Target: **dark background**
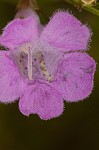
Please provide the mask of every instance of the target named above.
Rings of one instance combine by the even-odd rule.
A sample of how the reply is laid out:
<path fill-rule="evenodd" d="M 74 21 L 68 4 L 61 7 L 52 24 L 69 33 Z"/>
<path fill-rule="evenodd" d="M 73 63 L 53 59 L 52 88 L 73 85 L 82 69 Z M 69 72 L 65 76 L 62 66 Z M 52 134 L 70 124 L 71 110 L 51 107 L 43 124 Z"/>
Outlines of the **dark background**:
<path fill-rule="evenodd" d="M 76 103 L 65 103 L 65 110 L 62 116 L 58 118 L 47 121 L 40 120 L 40 118 L 36 115 L 32 115 L 29 117 L 23 116 L 20 112 L 18 108 L 18 102 L 11 104 L 5 105 L 0 103 L 0 150 L 56 150 L 65 150 L 63 149 L 72 150 L 99 150 L 99 64 L 98 66 L 99 58 L 99 17 L 88 12 L 83 10 L 80 12 L 75 8 L 73 6 L 69 5 L 61 0 L 38 0 L 38 3 L 43 13 L 44 18 L 46 23 L 48 22 L 49 18 L 57 8 L 65 9 L 65 10 L 69 8 L 77 18 L 78 18 L 84 23 L 88 23 L 94 33 L 92 39 L 90 50 L 88 53 L 96 60 L 97 64 L 97 70 L 95 74 L 95 84 L 93 92 L 89 98 L 84 101 Z M 16 0 L 0 0 L 0 32 L 3 27 L 14 17 L 15 13 L 15 8 L 18 1 Z M 44 24 L 44 19 L 43 22 Z"/>

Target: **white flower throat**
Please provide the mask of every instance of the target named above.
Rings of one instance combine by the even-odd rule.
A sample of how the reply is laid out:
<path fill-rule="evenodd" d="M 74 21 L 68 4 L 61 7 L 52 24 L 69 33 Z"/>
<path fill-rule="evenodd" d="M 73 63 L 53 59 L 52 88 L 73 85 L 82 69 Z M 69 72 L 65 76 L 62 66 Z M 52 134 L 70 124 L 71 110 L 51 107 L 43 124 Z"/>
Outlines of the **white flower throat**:
<path fill-rule="evenodd" d="M 52 76 L 49 72 L 44 61 L 42 53 L 39 51 L 36 53 L 36 57 L 35 58 L 35 54 L 33 54 L 33 51 L 30 44 L 29 43 L 22 45 L 20 49 L 21 53 L 19 53 L 18 57 L 17 61 L 18 59 L 18 64 L 21 71 L 22 75 L 26 75 L 27 74 L 29 79 L 32 80 L 33 80 L 33 74 L 34 76 L 33 71 L 33 65 L 37 71 L 38 72 L 39 72 L 37 67 L 36 60 L 37 59 L 39 63 L 39 66 L 42 72 L 43 76 L 45 76 L 46 80 L 50 82 L 53 80 Z M 26 61 L 27 59 L 27 63 Z"/>

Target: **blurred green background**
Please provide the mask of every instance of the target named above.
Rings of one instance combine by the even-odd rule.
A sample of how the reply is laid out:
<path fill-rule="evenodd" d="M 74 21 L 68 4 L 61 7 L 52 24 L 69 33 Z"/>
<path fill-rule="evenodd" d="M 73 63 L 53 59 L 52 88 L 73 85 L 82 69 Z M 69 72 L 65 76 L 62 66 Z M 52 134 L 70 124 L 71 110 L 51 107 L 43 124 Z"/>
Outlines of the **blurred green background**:
<path fill-rule="evenodd" d="M 99 17 L 88 12 L 83 10 L 80 12 L 75 8 L 73 6 L 69 5 L 61 0 L 37 0 L 40 7 L 43 13 L 45 19 L 45 23 L 47 23 L 50 17 L 56 9 L 63 9 L 72 11 L 74 15 L 78 18 L 84 23 L 88 23 L 94 33 L 92 39 L 90 51 L 87 52 L 96 60 L 97 64 L 97 70 L 95 76 L 95 84 L 93 92 L 89 98 L 84 101 L 76 103 L 69 103 L 69 104 L 65 102 L 65 110 L 62 116 L 58 118 L 47 121 L 43 121 L 36 115 L 31 115 L 30 117 L 26 117 L 21 114 L 18 108 L 18 102 L 8 105 L 0 104 L 0 150 L 54 150 L 66 150 L 64 149 L 71 150 L 99 150 L 99 64 L 98 66 L 99 58 Z M 0 32 L 3 27 L 13 18 L 15 14 L 15 10 L 18 0 L 0 0 Z"/>

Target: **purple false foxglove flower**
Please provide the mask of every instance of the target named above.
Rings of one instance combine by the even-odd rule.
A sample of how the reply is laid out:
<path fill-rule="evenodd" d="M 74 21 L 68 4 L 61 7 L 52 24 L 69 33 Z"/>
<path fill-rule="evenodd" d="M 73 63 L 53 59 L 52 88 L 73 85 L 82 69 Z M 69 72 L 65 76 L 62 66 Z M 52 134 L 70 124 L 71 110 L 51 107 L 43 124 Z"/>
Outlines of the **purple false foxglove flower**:
<path fill-rule="evenodd" d="M 95 69 L 95 62 L 85 51 L 88 47 L 88 43 L 90 39 L 90 31 L 86 25 L 82 25 L 76 18 L 67 12 L 60 11 L 55 14 L 51 19 L 46 27 L 44 27 L 40 24 L 39 20 L 35 14 L 27 18 L 23 19 L 15 19 L 8 24 L 5 28 L 3 33 L 0 38 L 0 44 L 9 49 L 8 51 L 1 51 L 0 58 L 0 101 L 4 103 L 12 102 L 16 100 L 20 97 L 19 104 L 19 109 L 24 115 L 37 114 L 39 115 L 41 119 L 47 120 L 58 116 L 62 114 L 64 107 L 63 102 L 64 100 L 72 102 L 75 102 L 79 100 L 82 100 L 89 96 L 93 88 L 93 81 Z"/>

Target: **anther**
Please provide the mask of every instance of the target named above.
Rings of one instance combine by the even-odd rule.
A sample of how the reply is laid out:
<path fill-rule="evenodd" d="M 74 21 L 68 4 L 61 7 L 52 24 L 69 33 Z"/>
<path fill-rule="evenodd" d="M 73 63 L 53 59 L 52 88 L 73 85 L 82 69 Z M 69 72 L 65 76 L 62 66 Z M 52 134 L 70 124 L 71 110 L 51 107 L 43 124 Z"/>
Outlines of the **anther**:
<path fill-rule="evenodd" d="M 41 70 L 42 70 L 44 76 L 46 77 L 47 81 L 51 82 L 52 81 L 52 77 L 47 68 L 43 59 L 43 54 L 42 56 L 41 52 L 37 52 L 37 57 L 39 61 Z"/>

